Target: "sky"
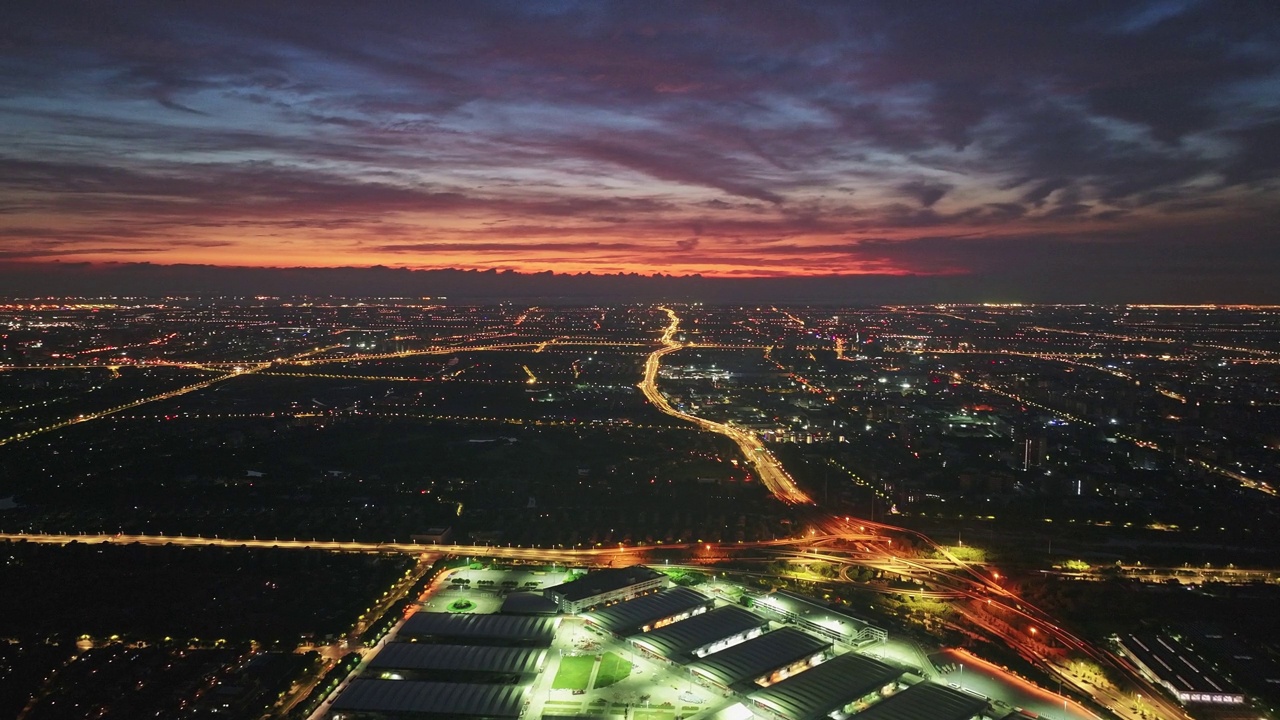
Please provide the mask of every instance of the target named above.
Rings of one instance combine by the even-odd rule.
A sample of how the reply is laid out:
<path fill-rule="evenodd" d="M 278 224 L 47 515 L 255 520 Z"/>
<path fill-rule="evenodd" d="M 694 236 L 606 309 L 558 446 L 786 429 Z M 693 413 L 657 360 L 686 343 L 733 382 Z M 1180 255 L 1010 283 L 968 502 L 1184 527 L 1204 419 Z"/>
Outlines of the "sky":
<path fill-rule="evenodd" d="M 41 274 L 74 284 L 105 272 L 144 283 L 170 265 L 228 278 L 228 268 L 364 268 L 699 276 L 721 279 L 834 276 L 880 284 L 897 277 L 919 290 L 999 286 L 1002 299 L 1038 299 L 1049 286 L 1060 296 L 1280 300 L 1280 109 L 1280 2 L 1130 2 L 560 2 L 69 2 L 46 0 L 0 8 L 0 284 L 29 285 Z"/>

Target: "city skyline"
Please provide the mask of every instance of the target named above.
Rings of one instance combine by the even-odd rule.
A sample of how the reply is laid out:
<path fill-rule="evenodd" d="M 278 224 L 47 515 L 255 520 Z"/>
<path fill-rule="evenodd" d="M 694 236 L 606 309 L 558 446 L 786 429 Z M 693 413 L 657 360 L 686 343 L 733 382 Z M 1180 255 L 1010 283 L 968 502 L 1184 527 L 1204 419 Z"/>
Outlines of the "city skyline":
<path fill-rule="evenodd" d="M 185 284 L 213 292 L 298 292 L 299 276 L 331 283 L 335 293 L 370 294 L 393 278 L 396 293 L 445 294 L 475 281 L 477 294 L 620 295 L 737 300 L 764 292 L 805 300 L 826 294 L 885 301 L 1275 301 L 1279 121 L 1280 17 L 1272 5 L 1180 2 L 960 6 L 492 4 L 478 7 L 385 4 L 357 11 L 327 4 L 175 7 L 61 2 L 7 9 L 1 68 L 0 278 L 11 293 L 170 292 Z M 537 274 L 703 276 L 686 282 L 604 282 Z M 381 268 L 513 272 L 503 277 L 392 273 Z M 260 269 L 337 268 L 326 272 Z"/>
<path fill-rule="evenodd" d="M 619 720 L 648 701 L 647 720 L 724 717 L 809 720 L 825 714 L 772 712 L 772 694 L 842 676 L 821 702 L 850 703 L 852 719 L 989 720 L 1036 716 L 1075 720 L 1275 718 L 1279 525 L 1274 522 L 1280 477 L 1280 306 L 947 305 L 460 302 L 450 298 L 181 297 L 17 300 L 0 304 L 0 585 L 6 628 L 0 631 L 0 714 L 21 719 L 225 716 L 245 720 L 399 719 L 387 696 L 425 717 L 456 715 L 436 702 L 482 686 L 507 698 L 484 716 L 515 719 L 591 713 Z M 466 656 L 495 650 L 493 630 L 511 647 L 552 648 L 545 666 L 461 676 Z M 420 649 L 448 648 L 449 658 L 414 658 Z M 862 685 L 852 677 L 871 668 L 880 679 Z"/>

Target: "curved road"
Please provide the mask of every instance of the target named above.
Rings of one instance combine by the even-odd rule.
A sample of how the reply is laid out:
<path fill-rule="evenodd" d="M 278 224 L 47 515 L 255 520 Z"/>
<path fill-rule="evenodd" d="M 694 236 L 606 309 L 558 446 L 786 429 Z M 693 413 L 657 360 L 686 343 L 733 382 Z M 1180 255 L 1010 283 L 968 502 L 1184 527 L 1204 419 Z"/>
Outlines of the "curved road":
<path fill-rule="evenodd" d="M 693 423 L 703 430 L 720 434 L 733 440 L 764 485 L 775 497 L 789 504 L 813 504 L 812 499 L 800 489 L 779 462 L 753 432 L 692 415 L 675 409 L 658 389 L 656 382 L 662 356 L 683 349 L 684 345 L 674 340 L 679 324 L 679 318 L 671 308 L 660 306 L 670 320 L 660 339 L 663 346 L 649 355 L 645 363 L 643 380 L 638 386 L 648 400 L 663 413 Z"/>

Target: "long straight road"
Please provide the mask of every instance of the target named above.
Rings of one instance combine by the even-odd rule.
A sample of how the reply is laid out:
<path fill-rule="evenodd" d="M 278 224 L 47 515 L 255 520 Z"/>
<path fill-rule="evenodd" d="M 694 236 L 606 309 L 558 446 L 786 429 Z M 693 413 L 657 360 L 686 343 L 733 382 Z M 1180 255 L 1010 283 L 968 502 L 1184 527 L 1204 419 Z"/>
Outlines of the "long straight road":
<path fill-rule="evenodd" d="M 746 549 L 779 548 L 812 545 L 815 541 L 846 540 L 853 542 L 868 542 L 880 539 L 878 534 L 857 532 L 734 543 L 673 543 L 644 546 L 624 545 L 605 545 L 574 548 L 554 548 L 390 542 L 378 542 L 308 539 L 287 539 L 262 537 L 244 538 L 226 538 L 178 535 L 29 533 L 0 533 L 0 541 L 20 541 L 64 545 L 74 542 L 85 544 L 108 543 L 125 545 L 134 544 L 161 546 L 168 545 L 188 547 L 269 548 L 342 552 L 469 555 L 498 558 L 565 563 L 604 563 L 620 555 L 633 559 L 642 559 L 650 551 L 700 550 L 709 555 L 718 555 Z"/>
<path fill-rule="evenodd" d="M 777 498 L 788 504 L 813 504 L 812 499 L 799 488 L 777 459 L 752 431 L 699 417 L 674 408 L 657 387 L 657 376 L 663 356 L 682 349 L 684 345 L 674 339 L 681 320 L 671 308 L 660 306 L 670 320 L 660 339 L 662 346 L 649 355 L 645 363 L 643 379 L 638 386 L 647 399 L 663 413 L 693 423 L 703 430 L 720 434 L 733 440 L 766 488 Z"/>

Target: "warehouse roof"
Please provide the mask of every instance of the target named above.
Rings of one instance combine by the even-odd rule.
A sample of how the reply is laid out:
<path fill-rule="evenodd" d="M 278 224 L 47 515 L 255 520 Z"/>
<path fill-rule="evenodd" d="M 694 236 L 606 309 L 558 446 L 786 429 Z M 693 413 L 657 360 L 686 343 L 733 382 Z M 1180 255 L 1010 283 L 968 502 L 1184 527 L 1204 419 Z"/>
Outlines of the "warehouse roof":
<path fill-rule="evenodd" d="M 757 678 L 830 647 L 831 643 L 790 627 L 785 627 L 713 654 L 691 664 L 690 669 L 727 687 Z"/>
<path fill-rule="evenodd" d="M 399 633 L 399 636 L 444 638 L 486 642 L 493 644 L 526 645 L 541 647 L 549 647 L 553 639 L 557 620 L 549 617 L 431 612 L 418 612 L 408 618 Z"/>
<path fill-rule="evenodd" d="M 585 575 L 569 582 L 547 588 L 546 592 L 558 594 L 567 600 L 575 602 L 658 578 L 663 577 L 662 573 L 642 565 L 636 565 L 623 568 L 607 568 L 590 571 Z"/>
<path fill-rule="evenodd" d="M 638 632 L 646 625 L 700 606 L 709 606 L 713 601 L 703 594 L 685 587 L 677 587 L 640 597 L 585 614 L 586 619 L 614 633 L 624 635 Z"/>
<path fill-rule="evenodd" d="M 1228 680 L 1219 673 L 1205 660 L 1173 638 L 1153 633 L 1139 635 L 1129 634 L 1120 638 L 1123 647 L 1166 682 L 1184 692 L 1207 693 L 1238 693 Z"/>
<path fill-rule="evenodd" d="M 707 645 L 752 629 L 767 627 L 767 620 L 738 606 L 726 606 L 649 632 L 635 638 L 636 644 L 670 659 L 683 656 Z"/>
<path fill-rule="evenodd" d="M 484 673 L 508 673 L 533 674 L 537 672 L 547 650 L 534 648 L 412 643 L 398 642 L 385 645 L 368 664 L 371 669 L 438 670 Z"/>
<path fill-rule="evenodd" d="M 837 605 L 823 602 L 795 593 L 779 590 L 760 597 L 757 602 L 760 607 L 780 613 L 792 621 L 810 624 L 847 637 L 854 637 L 862 630 L 870 625 L 868 621 Z"/>
<path fill-rule="evenodd" d="M 789 720 L 815 720 L 823 717 L 851 702 L 867 695 L 900 678 L 904 671 L 871 658 L 853 653 L 847 653 L 761 690 L 751 693 L 750 698 Z"/>
<path fill-rule="evenodd" d="M 554 601 L 539 593 L 524 591 L 509 593 L 502 604 L 499 612 L 503 614 L 526 615 L 557 615 L 558 607 Z"/>
<path fill-rule="evenodd" d="M 333 703 L 334 710 L 494 718 L 517 718 L 521 712 L 527 686 L 509 685 L 355 679 Z"/>
<path fill-rule="evenodd" d="M 979 697 L 932 682 L 923 682 L 895 694 L 857 714 L 857 720 L 970 720 L 986 706 L 986 701 Z"/>

